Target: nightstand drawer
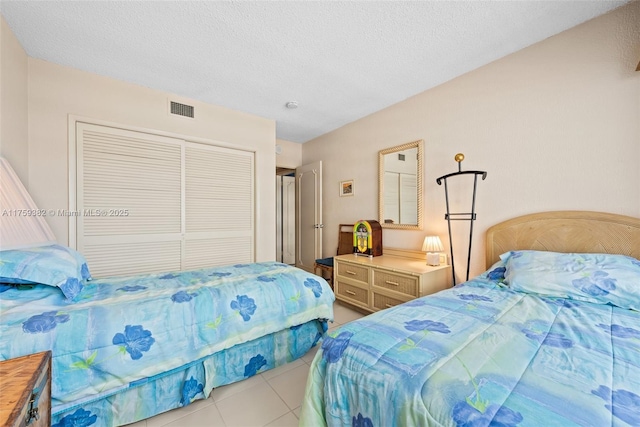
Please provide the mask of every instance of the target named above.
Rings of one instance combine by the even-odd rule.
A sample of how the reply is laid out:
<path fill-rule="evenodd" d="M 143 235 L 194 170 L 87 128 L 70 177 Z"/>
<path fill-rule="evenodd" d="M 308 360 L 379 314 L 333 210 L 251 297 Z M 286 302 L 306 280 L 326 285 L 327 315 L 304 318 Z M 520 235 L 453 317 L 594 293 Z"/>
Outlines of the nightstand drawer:
<path fill-rule="evenodd" d="M 338 281 L 336 284 L 336 290 L 337 296 L 344 298 L 349 300 L 356 301 L 366 306 L 368 305 L 368 297 L 369 291 L 343 282 Z"/>
<path fill-rule="evenodd" d="M 406 301 L 401 300 L 389 297 L 385 295 L 374 293 L 373 296 L 373 305 L 375 309 L 383 310 L 406 302 Z"/>
<path fill-rule="evenodd" d="M 353 264 L 339 262 L 337 265 L 337 275 L 340 276 L 361 282 L 366 283 L 368 282 L 368 275 L 369 269 L 364 266 L 351 265 Z"/>
<path fill-rule="evenodd" d="M 415 297 L 419 296 L 419 279 L 418 277 L 399 274 L 388 272 L 381 270 L 374 270 L 373 275 L 373 286 L 376 286 L 404 294 L 408 296 Z"/>

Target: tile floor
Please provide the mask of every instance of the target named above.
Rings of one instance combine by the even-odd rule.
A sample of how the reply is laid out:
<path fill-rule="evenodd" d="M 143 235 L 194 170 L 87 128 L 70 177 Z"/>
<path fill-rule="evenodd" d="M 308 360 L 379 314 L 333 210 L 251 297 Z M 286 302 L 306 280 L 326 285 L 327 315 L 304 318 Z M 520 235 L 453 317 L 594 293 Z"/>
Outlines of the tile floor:
<path fill-rule="evenodd" d="M 297 427 L 309 367 L 319 347 L 318 344 L 300 359 L 275 369 L 260 374 L 240 382 L 217 388 L 213 391 L 208 399 L 196 401 L 188 406 L 164 413 L 154 417 L 130 425 L 127 427 L 197 427 L 201 426 L 216 427 L 256 427 L 260 426 L 277 427 Z M 329 330 L 364 316 L 363 314 L 337 302 L 334 306 L 334 322 L 329 324 Z M 251 407 L 247 407 L 247 402 L 252 402 Z"/>

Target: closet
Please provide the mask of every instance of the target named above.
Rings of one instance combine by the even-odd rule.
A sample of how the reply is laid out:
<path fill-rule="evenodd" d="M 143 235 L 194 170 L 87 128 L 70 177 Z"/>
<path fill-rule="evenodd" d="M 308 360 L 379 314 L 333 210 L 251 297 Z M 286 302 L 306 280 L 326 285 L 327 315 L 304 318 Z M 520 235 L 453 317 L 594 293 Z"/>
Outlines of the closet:
<path fill-rule="evenodd" d="M 255 258 L 255 214 L 254 153 L 154 134 L 87 123 L 76 122 L 76 209 L 75 213 L 76 247 L 87 259 L 94 277 L 114 276 L 161 271 L 186 270 L 226 264 L 253 262 Z"/>

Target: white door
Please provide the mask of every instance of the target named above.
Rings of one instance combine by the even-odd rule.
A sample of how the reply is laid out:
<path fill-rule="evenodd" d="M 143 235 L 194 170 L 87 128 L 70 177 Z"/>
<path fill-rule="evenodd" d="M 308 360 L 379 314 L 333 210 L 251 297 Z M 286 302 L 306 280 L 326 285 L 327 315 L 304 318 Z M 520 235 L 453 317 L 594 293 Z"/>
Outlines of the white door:
<path fill-rule="evenodd" d="M 282 176 L 276 176 L 276 261 L 281 262 L 283 257 L 282 254 L 283 243 L 282 230 L 283 215 L 282 208 Z"/>
<path fill-rule="evenodd" d="M 297 214 L 296 253 L 296 266 L 312 273 L 315 259 L 322 257 L 322 162 L 318 161 L 307 165 L 302 166 L 296 169 Z"/>
<path fill-rule="evenodd" d="M 276 260 L 283 263 L 295 265 L 295 247 L 296 243 L 295 234 L 295 177 L 291 176 L 276 176 Z"/>

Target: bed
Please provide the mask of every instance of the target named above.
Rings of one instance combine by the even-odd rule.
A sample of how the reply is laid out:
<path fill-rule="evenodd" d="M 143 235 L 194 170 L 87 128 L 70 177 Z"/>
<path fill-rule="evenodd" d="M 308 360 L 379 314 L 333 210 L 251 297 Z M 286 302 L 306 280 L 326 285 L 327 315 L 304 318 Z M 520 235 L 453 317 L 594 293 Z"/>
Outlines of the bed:
<path fill-rule="evenodd" d="M 486 234 L 487 271 L 466 283 L 374 314 L 332 330 L 324 340 L 311 365 L 300 418 L 300 426 L 488 426 L 640 426 L 640 260 L 640 218 L 593 212 L 566 211 L 540 213 L 516 218 L 491 227 Z"/>
<path fill-rule="evenodd" d="M 71 248 L 57 244 L 44 216 L 50 211 L 39 209 L 7 161 L 0 157 L 0 361 L 43 351 L 52 351 L 52 370 L 51 405 L 53 426 L 108 427 L 132 423 L 207 397 L 213 388 L 239 381 L 300 358 L 320 341 L 333 317 L 334 294 L 325 280 L 295 267 L 275 262 L 240 264 L 189 271 L 169 272 L 91 280 L 91 273 L 84 256 Z"/>
<path fill-rule="evenodd" d="M 59 244 L 33 248 L 0 252 L 0 269 L 4 284 L 0 285 L 0 360 L 48 350 L 52 350 L 52 426 L 113 426 L 131 423 L 209 396 L 213 388 L 241 380 L 301 357 L 321 339 L 332 316 L 333 293 L 323 279 L 294 267 L 275 262 L 244 264 L 182 272 L 171 272 L 119 278 L 106 278 L 88 281 L 89 271 L 80 254 Z M 6 277 L 18 270 L 17 277 Z M 50 277 L 42 277 L 44 270 Z"/>

